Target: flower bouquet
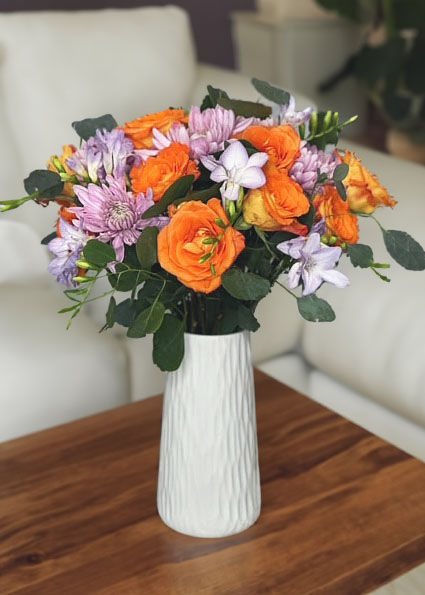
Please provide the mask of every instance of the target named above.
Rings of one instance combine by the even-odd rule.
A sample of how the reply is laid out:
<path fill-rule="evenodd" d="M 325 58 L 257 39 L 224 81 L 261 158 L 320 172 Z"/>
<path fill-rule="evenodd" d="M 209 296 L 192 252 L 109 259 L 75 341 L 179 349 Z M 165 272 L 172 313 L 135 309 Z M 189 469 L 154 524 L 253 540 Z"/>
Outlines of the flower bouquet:
<path fill-rule="evenodd" d="M 291 94 L 253 78 L 254 88 L 274 106 L 232 99 L 223 91 L 210 86 L 201 106 L 189 110 L 170 109 L 136 119 L 120 127 L 111 115 L 72 123 L 81 140 L 80 147 L 65 145 L 62 155 L 50 158 L 47 170 L 34 170 L 24 182 L 28 197 L 0 203 L 1 210 L 10 210 L 32 200 L 44 206 L 54 201 L 59 207 L 55 231 L 43 240 L 53 256 L 48 270 L 64 285 L 71 304 L 60 311 L 74 317 L 95 298 L 91 292 L 99 279 L 106 278 L 110 285 L 105 329 L 116 323 L 128 328 L 127 337 L 138 338 L 153 334 L 153 360 L 162 370 L 175 371 L 168 376 L 165 396 L 158 495 L 159 513 L 170 526 L 191 535 L 214 536 L 237 532 L 253 523 L 259 514 L 260 504 L 254 396 L 248 331 L 257 331 L 256 307 L 276 283 L 293 296 L 301 316 L 309 321 L 331 321 L 336 317 L 330 305 L 316 295 L 323 282 L 345 289 L 350 280 L 336 268 L 341 258 L 348 258 L 355 267 L 368 268 L 385 281 L 390 280 L 380 272 L 389 265 L 374 262 L 372 247 L 359 243 L 359 217 L 373 217 L 377 207 L 394 207 L 396 202 L 354 154 L 336 149 L 340 130 L 356 118 L 341 123 L 337 112 L 297 111 Z M 388 252 L 403 268 L 425 270 L 425 252 L 406 232 L 384 229 L 379 223 Z"/>

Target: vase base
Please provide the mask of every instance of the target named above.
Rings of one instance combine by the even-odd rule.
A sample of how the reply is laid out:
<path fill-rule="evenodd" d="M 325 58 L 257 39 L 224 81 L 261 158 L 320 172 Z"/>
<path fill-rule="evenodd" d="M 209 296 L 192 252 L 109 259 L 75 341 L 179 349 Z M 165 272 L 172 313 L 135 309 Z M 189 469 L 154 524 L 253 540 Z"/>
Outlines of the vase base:
<path fill-rule="evenodd" d="M 163 517 L 159 511 L 158 512 L 159 516 L 164 524 L 175 532 L 192 537 L 199 538 L 222 538 L 227 537 L 241 533 L 254 525 L 257 521 L 260 515 L 260 511 L 256 516 L 251 519 L 234 523 L 225 528 L 221 527 L 210 528 L 195 527 L 176 522 L 171 521 Z"/>

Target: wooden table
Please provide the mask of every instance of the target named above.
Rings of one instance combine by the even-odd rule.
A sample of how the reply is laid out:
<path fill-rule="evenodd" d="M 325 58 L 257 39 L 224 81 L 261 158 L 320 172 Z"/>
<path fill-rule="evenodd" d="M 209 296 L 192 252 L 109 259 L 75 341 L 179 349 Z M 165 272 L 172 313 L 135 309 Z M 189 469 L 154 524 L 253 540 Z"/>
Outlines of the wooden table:
<path fill-rule="evenodd" d="M 425 466 L 413 458 L 258 371 L 256 375 L 259 443 L 263 503 L 262 514 L 257 524 L 242 534 L 222 539 L 196 539 L 176 533 L 164 526 L 156 514 L 156 488 L 161 409 L 161 397 L 156 397 L 0 445 L 0 595 L 226 595 L 311 594 L 342 595 L 366 593 L 425 561 Z"/>

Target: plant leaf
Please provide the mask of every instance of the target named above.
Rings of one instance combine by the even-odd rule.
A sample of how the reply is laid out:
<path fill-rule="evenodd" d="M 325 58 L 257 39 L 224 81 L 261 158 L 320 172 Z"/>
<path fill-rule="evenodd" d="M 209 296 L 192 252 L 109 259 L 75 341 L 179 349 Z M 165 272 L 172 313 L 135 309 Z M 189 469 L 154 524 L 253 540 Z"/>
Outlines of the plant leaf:
<path fill-rule="evenodd" d="M 95 135 L 97 130 L 101 129 L 105 129 L 111 131 L 118 126 L 116 121 L 111 114 L 106 114 L 96 118 L 87 118 L 80 121 L 73 121 L 72 126 L 77 133 L 81 139 L 86 141 Z"/>
<path fill-rule="evenodd" d="M 243 330 L 248 330 L 253 332 L 257 331 L 260 327 L 260 325 L 254 314 L 253 314 L 249 308 L 244 305 L 239 303 L 237 310 L 237 323 L 239 327 Z"/>
<path fill-rule="evenodd" d="M 283 105 L 288 105 L 290 98 L 290 93 L 274 86 L 267 82 L 256 78 L 252 78 L 251 81 L 256 90 L 264 97 L 270 101 L 276 104 Z"/>
<path fill-rule="evenodd" d="M 116 260 L 116 254 L 114 248 L 110 245 L 102 242 L 96 239 L 91 239 L 86 245 L 83 250 L 84 256 L 89 263 L 97 266 L 104 267 L 108 264 Z"/>
<path fill-rule="evenodd" d="M 323 299 L 319 298 L 315 295 L 310 295 L 297 298 L 298 310 L 303 318 L 311 322 L 330 322 L 335 320 L 335 314 L 329 303 Z"/>
<path fill-rule="evenodd" d="M 363 268 L 369 268 L 373 262 L 373 252 L 370 246 L 362 244 L 349 244 L 347 248 L 349 257 L 353 266 Z"/>
<path fill-rule="evenodd" d="M 171 314 L 166 314 L 164 318 L 161 326 L 154 335 L 153 342 L 153 361 L 162 371 L 175 371 L 180 365 L 184 356 L 184 321 Z"/>
<path fill-rule="evenodd" d="M 110 328 L 114 327 L 115 319 L 114 315 L 116 306 L 116 302 L 115 297 L 111 296 L 108 308 L 106 315 L 106 328 Z"/>
<path fill-rule="evenodd" d="M 425 270 L 425 253 L 421 245 L 408 234 L 406 232 L 394 230 L 383 230 L 384 241 L 387 250 L 394 260 L 403 267 L 408 270 Z"/>
<path fill-rule="evenodd" d="M 236 299 L 247 301 L 258 301 L 267 295 L 270 290 L 270 282 L 266 279 L 255 274 L 243 271 L 236 267 L 232 267 L 222 275 L 222 283 L 225 290 Z"/>
<path fill-rule="evenodd" d="M 50 244 L 49 243 L 49 242 L 57 237 L 57 233 L 56 232 L 52 232 L 46 236 L 41 240 L 41 244 L 44 245 Z"/>
<path fill-rule="evenodd" d="M 142 219 L 147 219 L 161 215 L 176 199 L 186 196 L 195 179 L 194 175 L 187 175 L 180 178 L 170 186 L 164 194 L 160 201 L 145 211 L 142 216 Z"/>
<path fill-rule="evenodd" d="M 54 198 L 62 193 L 64 184 L 61 179 L 59 174 L 55 172 L 47 170 L 33 170 L 24 181 L 24 185 L 26 192 L 30 195 L 39 192 L 39 198 Z"/>
<path fill-rule="evenodd" d="M 345 202 L 347 199 L 347 195 L 346 190 L 344 184 L 340 181 L 339 180 L 334 182 L 339 195 Z"/>
<path fill-rule="evenodd" d="M 152 266 L 158 261 L 157 254 L 157 241 L 159 230 L 155 227 L 147 227 L 142 232 L 137 242 L 136 249 L 138 259 L 143 270 L 151 270 Z"/>
<path fill-rule="evenodd" d="M 349 165 L 345 163 L 341 163 L 334 169 L 333 180 L 336 182 L 341 182 L 345 179 L 349 172 Z"/>
<path fill-rule="evenodd" d="M 224 97 L 220 97 L 217 103 L 226 109 L 232 109 L 236 115 L 246 117 L 256 117 L 262 119 L 268 118 L 272 113 L 272 108 L 259 103 L 248 101 L 241 100 L 231 99 Z"/>
<path fill-rule="evenodd" d="M 154 333 L 159 329 L 164 319 L 165 309 L 164 305 L 160 302 L 156 301 L 149 307 L 141 312 L 130 327 L 126 335 L 131 338 L 140 338 L 146 336 L 147 334 Z"/>

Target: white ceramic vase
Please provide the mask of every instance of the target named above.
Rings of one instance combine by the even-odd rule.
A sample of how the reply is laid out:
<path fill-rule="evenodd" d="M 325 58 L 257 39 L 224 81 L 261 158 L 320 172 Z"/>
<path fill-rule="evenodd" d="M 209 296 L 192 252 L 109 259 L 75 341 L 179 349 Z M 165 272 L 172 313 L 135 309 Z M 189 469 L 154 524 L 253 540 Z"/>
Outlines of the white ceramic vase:
<path fill-rule="evenodd" d="M 229 335 L 213 336 L 185 334 L 185 358 L 177 372 L 168 373 L 164 399 L 157 500 L 159 514 L 167 525 L 178 532 L 197 537 L 222 537 L 243 531 L 253 524 L 260 514 L 261 500 L 258 459 L 255 400 L 251 354 L 250 335 L 247 331 Z"/>

